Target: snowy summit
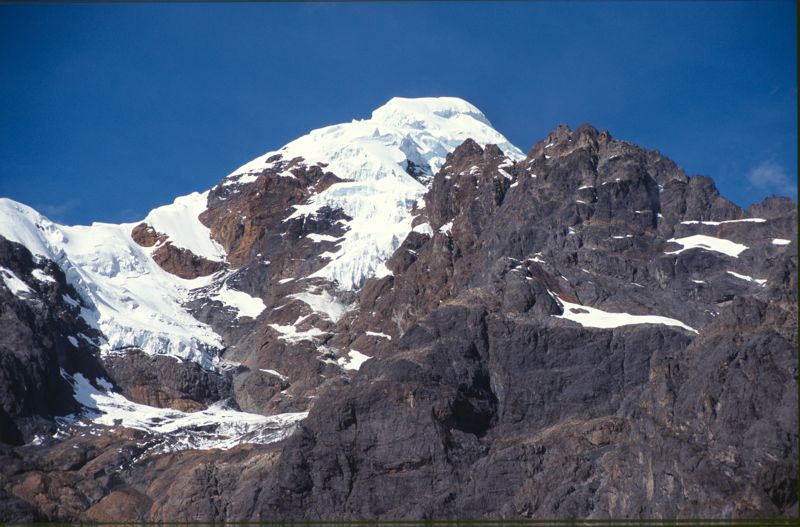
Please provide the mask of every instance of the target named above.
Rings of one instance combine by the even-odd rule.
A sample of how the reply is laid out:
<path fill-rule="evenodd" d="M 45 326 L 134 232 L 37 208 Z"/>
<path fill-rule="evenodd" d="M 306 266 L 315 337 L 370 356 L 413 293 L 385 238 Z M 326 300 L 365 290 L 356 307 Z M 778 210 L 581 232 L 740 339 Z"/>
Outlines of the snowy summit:
<path fill-rule="evenodd" d="M 340 288 L 353 290 L 360 287 L 392 253 L 411 230 L 411 207 L 427 189 L 425 185 L 444 164 L 446 155 L 469 138 L 482 145 L 495 144 L 512 160 L 522 159 L 524 154 L 495 129 L 480 110 L 462 99 L 450 97 L 408 99 L 396 97 L 372 112 L 371 118 L 316 129 L 275 151 L 271 151 L 242 166 L 227 177 L 221 185 L 232 185 L 251 182 L 271 164 L 268 160 L 279 154 L 285 159 L 303 158 L 308 166 L 318 163 L 328 164 L 325 169 L 348 181 L 334 185 L 297 209 L 293 217 L 312 215 L 323 207 L 339 208 L 353 219 L 348 224 L 348 231 L 335 258 L 315 275 L 337 282 Z"/>

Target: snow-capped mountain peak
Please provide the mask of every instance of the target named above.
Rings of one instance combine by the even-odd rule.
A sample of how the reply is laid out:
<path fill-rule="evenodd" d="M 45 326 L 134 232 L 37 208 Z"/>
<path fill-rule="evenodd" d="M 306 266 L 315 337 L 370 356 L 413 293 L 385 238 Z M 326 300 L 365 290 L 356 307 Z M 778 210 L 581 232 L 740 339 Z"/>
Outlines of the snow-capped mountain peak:
<path fill-rule="evenodd" d="M 185 304 L 197 296 L 195 292 L 226 305 L 242 316 L 254 318 L 265 308 L 260 299 L 228 287 L 229 271 L 186 279 L 169 272 L 153 257 L 165 244 L 216 264 L 215 270 L 228 266 L 226 251 L 198 218 L 208 207 L 209 191 L 178 197 L 171 203 L 154 209 L 141 222 L 157 241 L 147 246 L 131 235 L 138 223 L 116 225 L 99 223 L 88 226 L 62 226 L 48 220 L 30 208 L 7 199 L 0 200 L 0 235 L 24 245 L 33 253 L 57 262 L 83 297 L 83 317 L 105 335 L 104 351 L 138 347 L 151 354 L 167 354 L 211 366 L 225 342 L 210 326 L 195 319 Z M 412 229 L 412 207 L 426 190 L 425 184 L 442 166 L 447 155 L 469 137 L 481 144 L 495 143 L 513 160 L 523 158 L 523 153 L 504 138 L 477 108 L 460 98 L 446 97 L 412 99 L 394 98 L 372 112 L 371 118 L 317 129 L 250 162 L 223 179 L 220 185 L 236 192 L 271 167 L 299 158 L 307 167 L 319 163 L 343 181 L 332 185 L 287 213 L 287 219 L 314 215 L 323 207 L 340 210 L 350 218 L 344 225 L 346 231 L 336 250 L 326 253 L 329 262 L 306 278 L 322 278 L 331 281 L 341 290 L 356 290 L 380 268 Z"/>
<path fill-rule="evenodd" d="M 349 181 L 333 185 L 297 209 L 292 217 L 313 215 L 324 207 L 339 209 L 352 218 L 340 249 L 330 263 L 312 275 L 335 281 L 341 289 L 355 290 L 380 267 L 411 230 L 413 205 L 425 191 L 427 182 L 444 165 L 447 154 L 470 137 L 480 145 L 495 144 L 512 160 L 522 159 L 524 154 L 493 128 L 483 113 L 467 101 L 454 97 L 404 98 L 396 97 L 372 112 L 371 118 L 316 129 L 275 151 L 271 151 L 242 166 L 227 177 L 221 184 L 227 186 L 253 182 L 259 174 L 275 164 L 301 157 L 308 166 L 319 163 L 338 177 Z"/>
<path fill-rule="evenodd" d="M 399 126 L 407 126 L 419 123 L 425 128 L 429 127 L 432 120 L 436 118 L 445 119 L 468 117 L 480 121 L 491 128 L 491 124 L 483 113 L 476 107 L 463 99 L 455 97 L 430 97 L 414 98 L 394 97 L 385 104 L 377 109 L 373 110 L 371 120 L 388 124 L 393 123 Z"/>
<path fill-rule="evenodd" d="M 431 176 L 443 166 L 445 156 L 469 137 L 481 144 L 496 144 L 512 159 L 522 159 L 524 154 L 493 127 L 481 111 L 466 101 L 454 97 L 404 98 L 396 97 L 373 111 L 370 118 L 316 129 L 275 151 L 271 151 L 242 166 L 228 176 L 232 179 L 247 174 L 257 173 L 269 165 L 269 159 L 279 153 L 285 160 L 301 156 L 309 165 L 319 162 L 328 164 L 327 169 L 340 177 L 354 180 L 377 179 L 391 175 L 402 177 L 407 174 L 409 161 L 422 168 L 426 176 Z"/>

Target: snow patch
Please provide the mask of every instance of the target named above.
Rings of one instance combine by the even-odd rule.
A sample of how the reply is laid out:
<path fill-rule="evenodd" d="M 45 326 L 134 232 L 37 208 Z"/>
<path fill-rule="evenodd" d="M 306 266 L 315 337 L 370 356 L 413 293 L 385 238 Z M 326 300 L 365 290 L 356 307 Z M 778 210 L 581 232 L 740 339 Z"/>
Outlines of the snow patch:
<path fill-rule="evenodd" d="M 783 239 L 775 238 L 770 242 L 774 245 L 778 245 L 781 246 L 788 245 L 792 242 L 791 241 L 787 239 Z"/>
<path fill-rule="evenodd" d="M 310 291 L 289 295 L 289 298 L 295 298 L 307 304 L 313 311 L 324 315 L 333 322 L 338 322 L 341 318 L 349 309 L 349 308 L 340 302 L 326 291 L 316 294 Z"/>
<path fill-rule="evenodd" d="M 235 290 L 229 288 L 227 282 L 223 282 L 219 289 L 209 297 L 210 300 L 217 301 L 236 310 L 237 314 L 236 319 L 244 317 L 256 318 L 267 308 L 262 299 L 254 297 L 244 292 Z"/>
<path fill-rule="evenodd" d="M 47 274 L 40 269 L 35 269 L 30 273 L 35 279 L 41 282 L 50 283 L 56 283 L 56 279 Z"/>
<path fill-rule="evenodd" d="M 274 370 L 270 369 L 260 369 L 258 370 L 272 375 L 273 375 L 277 377 L 283 381 L 288 381 L 288 377 Z"/>
<path fill-rule="evenodd" d="M 10 269 L 0 266 L 0 276 L 8 289 L 18 298 L 25 299 L 27 295 L 33 294 L 33 292 L 27 284 L 16 276 Z"/>
<path fill-rule="evenodd" d="M 310 233 L 305 237 L 315 242 L 319 243 L 320 242 L 337 242 L 343 239 L 343 237 L 337 237 L 329 235 L 318 234 L 314 233 Z"/>
<path fill-rule="evenodd" d="M 298 331 L 297 326 L 305 317 L 299 317 L 295 323 L 290 325 L 270 324 L 268 325 L 279 333 L 279 339 L 286 341 L 289 343 L 295 343 L 303 341 L 314 341 L 315 338 L 326 334 L 327 333 L 315 327 L 313 327 L 305 331 Z"/>
<path fill-rule="evenodd" d="M 696 330 L 678 320 L 666 317 L 653 315 L 634 315 L 622 312 L 618 313 L 609 312 L 583 305 L 567 302 L 554 293 L 550 292 L 551 297 L 563 307 L 563 314 L 555 317 L 573 321 L 585 327 L 608 329 L 627 325 L 646 324 L 660 324 L 670 326 L 680 327 L 697 334 Z"/>
<path fill-rule="evenodd" d="M 701 224 L 705 225 L 716 226 L 724 224 L 735 223 L 747 222 L 758 223 L 762 223 L 766 222 L 766 219 L 758 218 L 747 218 L 743 219 L 734 220 L 714 221 L 698 221 L 694 220 L 688 221 L 682 221 L 681 224 L 688 225 Z"/>
<path fill-rule="evenodd" d="M 228 176 L 225 181 L 220 184 L 224 187 L 228 186 L 248 184 L 254 182 L 258 179 L 258 174 L 242 174 L 237 176 Z"/>
<path fill-rule="evenodd" d="M 433 231 L 429 223 L 426 222 L 418 225 L 412 228 L 412 232 L 416 232 L 430 236 L 433 236 Z"/>
<path fill-rule="evenodd" d="M 731 271 L 727 271 L 727 273 L 735 277 L 749 282 L 753 282 L 758 284 L 762 286 L 765 286 L 767 279 L 756 279 L 749 276 L 739 274 L 735 272 Z"/>
<path fill-rule="evenodd" d="M 378 332 L 366 331 L 365 334 L 369 336 L 372 336 L 386 339 L 391 340 L 392 338 L 391 336 L 383 333 Z"/>
<path fill-rule="evenodd" d="M 667 254 L 679 254 L 687 250 L 696 248 L 718 252 L 732 257 L 737 258 L 740 253 L 749 248 L 745 245 L 736 243 L 729 240 L 703 235 L 694 235 L 686 237 L 678 238 L 673 238 L 667 241 L 683 246 L 680 250 L 664 252 Z"/>
<path fill-rule="evenodd" d="M 355 350 L 350 350 L 348 354 L 349 359 L 343 357 L 338 359 L 337 362 L 343 369 L 350 370 L 359 370 L 362 364 L 368 360 L 372 358 L 372 357 L 363 354 Z"/>

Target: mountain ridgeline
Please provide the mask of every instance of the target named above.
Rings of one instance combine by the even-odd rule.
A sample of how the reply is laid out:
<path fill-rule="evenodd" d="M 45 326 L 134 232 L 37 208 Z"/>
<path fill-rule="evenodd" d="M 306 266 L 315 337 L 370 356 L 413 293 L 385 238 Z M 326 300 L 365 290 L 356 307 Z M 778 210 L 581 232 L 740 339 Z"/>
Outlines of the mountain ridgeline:
<path fill-rule="evenodd" d="M 363 119 L 311 132 L 240 167 L 206 192 L 183 196 L 128 225 L 60 226 L 19 202 L 0 200 L 0 520 L 175 521 L 418 519 L 708 518 L 797 516 L 797 204 L 789 198 L 771 197 L 744 210 L 719 195 L 712 178 L 686 175 L 674 161 L 583 124 L 574 131 L 562 124 L 525 154 L 507 141 L 475 106 L 456 98 L 395 99 Z"/>

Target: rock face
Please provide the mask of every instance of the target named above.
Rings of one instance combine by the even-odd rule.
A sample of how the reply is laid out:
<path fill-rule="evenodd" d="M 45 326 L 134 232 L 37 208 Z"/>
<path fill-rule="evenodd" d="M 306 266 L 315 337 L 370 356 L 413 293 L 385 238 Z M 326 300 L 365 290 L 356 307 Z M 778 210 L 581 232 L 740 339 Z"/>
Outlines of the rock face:
<path fill-rule="evenodd" d="M 720 196 L 711 178 L 686 175 L 673 161 L 585 125 L 574 131 L 561 125 L 522 158 L 468 138 L 448 154 L 434 176 L 409 157 L 408 172 L 428 189 L 411 208 L 411 230 L 381 268 L 355 290 L 338 287 L 320 270 L 334 260 L 354 223 L 343 207 L 328 206 L 300 215 L 309 199 L 352 183 L 314 159 L 271 155 L 254 171 L 224 181 L 210 192 L 200 220 L 228 256 L 225 262 L 210 261 L 177 246 L 143 222 L 130 235 L 164 270 L 184 278 L 222 276 L 193 291 L 185 304 L 198 321 L 209 325 L 227 344 L 215 369 L 133 349 L 98 355 L 99 335 L 81 319 L 79 297 L 54 261 L 35 260 L 23 246 L 0 239 L 0 264 L 31 289 L 31 294 L 0 281 L 0 318 L 9 330 L 0 333 L 0 441 L 0 519 L 175 521 L 415 519 L 712 518 L 797 516 L 797 207 L 791 199 L 773 197 L 744 210 Z M 54 416 L 80 411 L 60 370 L 109 380 L 118 394 L 143 405 L 198 413 L 222 400 L 235 409 L 261 415 L 309 411 L 292 435 L 263 445 L 246 442 L 226 449 L 152 449 L 161 438 L 123 426 L 55 426 Z M 230 290 L 258 300 L 264 308 L 250 317 L 224 303 Z M 48 394 L 46 398 L 31 397 L 29 386 Z M 35 280 L 37 268 L 54 280 Z"/>
<path fill-rule="evenodd" d="M 171 243 L 166 243 L 154 251 L 153 256 L 154 261 L 161 267 L 168 272 L 182 278 L 190 280 L 200 277 L 213 274 L 223 269 L 224 265 L 219 262 L 211 261 L 193 254 L 192 252 L 185 249 L 174 247 Z"/>
<path fill-rule="evenodd" d="M 123 354 L 112 354 L 103 361 L 109 378 L 113 381 L 121 393 L 130 400 L 142 404 L 159 408 L 171 408 L 189 412 L 206 408 L 210 403 L 231 397 L 231 380 L 225 375 L 205 370 L 195 363 L 178 361 L 170 357 L 148 355 L 138 350 L 129 350 Z"/>
<path fill-rule="evenodd" d="M 739 516 L 796 514 L 796 261 L 793 249 L 771 243 L 773 239 L 795 239 L 795 209 L 787 208 L 766 221 L 748 222 L 744 211 L 719 196 L 709 178 L 688 178 L 670 161 L 584 126 L 573 133 L 562 127 L 532 149 L 528 159 L 501 172 L 502 153 L 467 142 L 454 152 L 426 195 L 424 213 L 433 236 L 411 235 L 386 266 L 395 274 L 366 284 L 357 310 L 340 323 L 339 343 L 380 358 L 366 362 L 354 380 L 316 403 L 302 430 L 288 441 L 253 518 L 518 518 Z M 639 315 L 655 314 L 681 320 L 695 331 L 662 324 L 624 325 L 603 329 L 601 321 L 587 319 L 587 328 L 562 319 L 568 303 Z M 675 254 L 675 241 L 697 234 L 738 241 L 752 248 L 735 257 L 699 248 Z M 366 328 L 391 336 L 393 340 L 363 338 Z"/>
<path fill-rule="evenodd" d="M 95 340 L 99 335 L 79 316 L 81 311 L 80 295 L 66 282 L 64 274 L 58 266 L 49 261 L 36 262 L 26 247 L 0 237 L 0 325 L 3 329 L 0 333 L 0 441 L 14 445 L 29 441 L 37 434 L 52 434 L 55 429 L 52 421 L 54 417 L 74 412 L 79 408 L 72 396 L 71 386 L 62 378 L 61 370 L 71 373 L 81 371 L 98 377 L 104 373 L 96 352 Z"/>

